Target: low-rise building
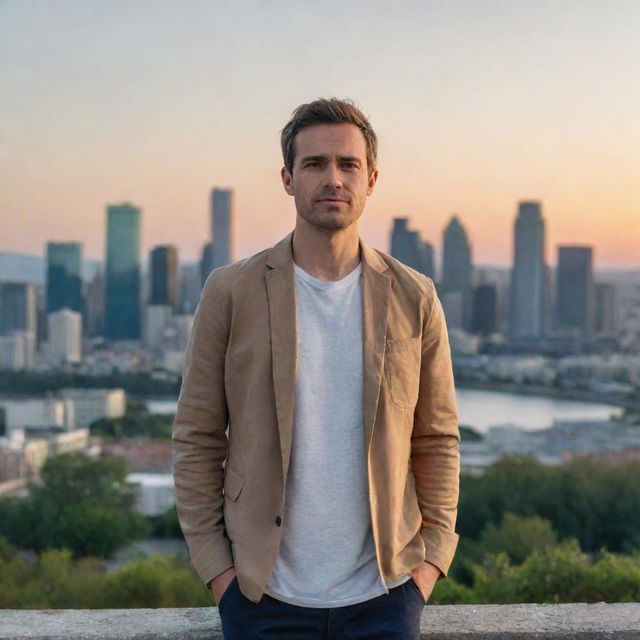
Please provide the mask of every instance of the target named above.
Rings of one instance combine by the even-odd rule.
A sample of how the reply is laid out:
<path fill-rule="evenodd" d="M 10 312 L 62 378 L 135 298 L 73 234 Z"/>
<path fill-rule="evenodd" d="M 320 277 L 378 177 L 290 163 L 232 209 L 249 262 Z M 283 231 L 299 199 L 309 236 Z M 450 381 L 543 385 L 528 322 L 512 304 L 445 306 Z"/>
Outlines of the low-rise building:
<path fill-rule="evenodd" d="M 61 396 L 64 400 L 72 402 L 74 408 L 75 424 L 77 428 L 87 427 L 97 420 L 104 418 L 119 418 L 124 416 L 126 411 L 126 393 L 122 388 L 108 389 L 68 388 L 60 391 Z"/>

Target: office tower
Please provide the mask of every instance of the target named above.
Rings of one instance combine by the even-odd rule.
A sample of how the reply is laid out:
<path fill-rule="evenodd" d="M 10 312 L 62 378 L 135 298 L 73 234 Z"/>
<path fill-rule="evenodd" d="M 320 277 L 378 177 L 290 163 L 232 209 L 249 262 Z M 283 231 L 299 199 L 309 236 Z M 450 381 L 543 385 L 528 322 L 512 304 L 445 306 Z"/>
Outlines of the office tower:
<path fill-rule="evenodd" d="M 618 330 L 617 323 L 618 316 L 617 297 L 617 290 L 614 284 L 602 282 L 595 284 L 594 332 L 608 336 L 614 336 Z"/>
<path fill-rule="evenodd" d="M 462 291 L 441 291 L 439 295 L 446 321 L 447 327 L 450 330 L 455 329 L 464 330 L 464 302 L 465 300 Z"/>
<path fill-rule="evenodd" d="M 150 286 L 149 305 L 168 305 L 176 310 L 178 301 L 177 290 L 177 278 L 178 264 L 177 251 L 176 247 L 172 245 L 155 247 L 151 252 L 150 257 L 150 275 L 151 281 Z"/>
<path fill-rule="evenodd" d="M 91 337 L 104 336 L 105 300 L 105 277 L 103 271 L 97 270 L 94 274 L 92 279 L 87 283 L 86 292 L 86 308 L 84 330 L 87 336 Z"/>
<path fill-rule="evenodd" d="M 171 306 L 167 305 L 149 305 L 145 308 L 144 337 L 144 343 L 147 348 L 154 350 L 162 350 L 166 328 L 170 325 L 173 314 L 173 310 Z"/>
<path fill-rule="evenodd" d="M 478 286 L 474 289 L 473 304 L 473 309 L 472 332 L 484 335 L 489 335 L 497 331 L 497 288 L 493 285 L 484 284 Z"/>
<path fill-rule="evenodd" d="M 10 335 L 16 332 L 22 332 L 31 334 L 35 337 L 37 329 L 36 285 L 31 283 L 15 282 L 1 282 L 0 287 L 0 335 Z"/>
<path fill-rule="evenodd" d="M 545 226 L 540 203 L 532 201 L 520 202 L 514 229 L 514 241 L 513 268 L 511 282 L 510 335 L 515 338 L 538 338 L 544 334 L 545 314 Z"/>
<path fill-rule="evenodd" d="M 214 251 L 214 243 L 208 243 L 203 246 L 200 263 L 199 262 L 200 271 L 201 287 L 203 286 L 208 276 L 213 269 Z"/>
<path fill-rule="evenodd" d="M 435 259 L 435 251 L 433 245 L 426 241 L 422 241 L 423 249 L 423 266 L 422 273 L 430 278 L 435 281 L 436 280 Z"/>
<path fill-rule="evenodd" d="M 474 274 L 474 280 L 476 287 L 487 285 L 495 288 L 495 311 L 496 315 L 495 320 L 496 324 L 495 331 L 504 334 L 508 333 L 509 311 L 509 291 L 511 275 L 511 268 L 498 266 L 485 266 L 478 269 Z"/>
<path fill-rule="evenodd" d="M 47 314 L 63 308 L 67 308 L 82 313 L 82 251 L 81 244 L 73 242 L 66 243 L 48 242 L 46 247 L 47 265 Z"/>
<path fill-rule="evenodd" d="M 213 264 L 212 269 L 229 264 L 233 261 L 234 245 L 234 223 L 233 200 L 233 191 L 229 189 L 214 188 L 211 193 L 211 214 L 213 249 Z"/>
<path fill-rule="evenodd" d="M 443 246 L 443 262 L 441 286 L 444 295 L 456 293 L 460 294 L 462 328 L 469 331 L 471 327 L 472 305 L 472 280 L 473 272 L 471 252 L 471 246 L 466 232 L 458 217 L 454 215 L 444 231 Z"/>
<path fill-rule="evenodd" d="M 590 334 L 593 329 L 594 294 L 593 283 L 592 248 L 583 246 L 559 246 L 558 251 L 556 290 L 556 309 L 557 329 L 562 330 L 568 330 L 584 336 Z"/>
<path fill-rule="evenodd" d="M 82 341 L 82 319 L 80 314 L 67 308 L 48 314 L 48 360 L 52 364 L 77 363 L 81 361 L 82 353 L 81 345 Z"/>
<path fill-rule="evenodd" d="M 201 288 L 201 279 L 199 265 L 195 264 L 181 265 L 180 272 L 179 301 L 179 313 L 182 315 L 190 315 L 194 314 L 199 300 Z"/>
<path fill-rule="evenodd" d="M 394 218 L 391 236 L 391 247 L 390 252 L 392 256 L 405 264 L 431 278 L 435 277 L 433 246 L 426 242 L 422 241 L 419 232 L 410 230 L 407 228 L 408 218 Z"/>
<path fill-rule="evenodd" d="M 129 204 L 107 206 L 107 240 L 105 322 L 105 337 L 110 340 L 138 340 L 140 336 L 140 209 Z"/>

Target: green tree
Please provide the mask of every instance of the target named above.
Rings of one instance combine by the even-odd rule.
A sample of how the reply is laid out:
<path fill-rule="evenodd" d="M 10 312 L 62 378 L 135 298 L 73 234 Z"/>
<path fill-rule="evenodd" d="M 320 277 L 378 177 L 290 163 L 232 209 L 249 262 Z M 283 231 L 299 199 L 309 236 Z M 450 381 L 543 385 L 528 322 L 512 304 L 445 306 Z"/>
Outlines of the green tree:
<path fill-rule="evenodd" d="M 558 470 L 561 480 L 562 509 L 553 518 L 555 529 L 561 537 L 576 537 L 585 551 L 598 551 L 602 546 L 612 551 L 630 553 L 635 549 L 640 549 L 640 462 L 630 462 L 623 464 L 614 464 L 586 458 L 577 458 Z"/>
<path fill-rule="evenodd" d="M 182 530 L 178 519 L 176 507 L 174 505 L 167 510 L 164 514 L 149 518 L 152 528 L 151 536 L 159 538 L 183 538 Z"/>
<path fill-rule="evenodd" d="M 498 526 L 488 522 L 480 536 L 478 547 L 479 555 L 506 553 L 512 563 L 520 564 L 530 555 L 532 551 L 555 547 L 557 543 L 557 537 L 549 521 L 537 516 L 527 517 L 520 516 L 507 512 Z"/>
<path fill-rule="evenodd" d="M 195 574 L 192 569 L 173 556 L 153 556 L 152 558 L 131 562 L 107 576 L 105 583 L 105 595 L 110 607 L 122 608 L 135 607 L 165 607 L 210 606 L 214 603 L 212 594 Z"/>
<path fill-rule="evenodd" d="M 96 460 L 79 453 L 68 453 L 49 458 L 41 470 L 41 484 L 31 486 L 29 497 L 24 499 L 0 499 L 0 515 L 8 519 L 0 518 L 0 534 L 4 535 L 14 544 L 39 551 L 47 549 L 67 548 L 76 556 L 109 556 L 117 549 L 146 534 L 149 528 L 146 519 L 134 511 L 135 489 L 127 484 L 127 469 L 123 458 L 113 457 Z"/>
<path fill-rule="evenodd" d="M 588 459 L 576 459 L 560 467 L 547 467 L 532 458 L 508 456 L 495 463 L 480 477 L 462 475 L 458 516 L 458 531 L 462 538 L 478 539 L 481 533 L 490 522 L 497 526 L 506 511 L 523 517 L 538 516 L 550 521 L 559 538 L 577 537 L 583 550 L 593 552 L 605 547 L 611 551 L 629 553 L 640 546 L 640 462 L 616 464 Z"/>

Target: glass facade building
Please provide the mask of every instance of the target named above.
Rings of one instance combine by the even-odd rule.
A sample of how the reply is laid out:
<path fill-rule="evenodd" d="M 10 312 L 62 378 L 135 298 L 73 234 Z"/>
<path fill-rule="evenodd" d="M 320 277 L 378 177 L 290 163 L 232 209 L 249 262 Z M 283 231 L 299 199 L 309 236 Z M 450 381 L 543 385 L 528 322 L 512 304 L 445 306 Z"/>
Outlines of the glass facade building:
<path fill-rule="evenodd" d="M 138 340 L 140 336 L 140 233 L 141 213 L 140 209 L 129 204 L 107 206 L 106 286 L 105 307 L 105 337 L 110 340 Z"/>
<path fill-rule="evenodd" d="M 66 308 L 81 314 L 83 305 L 82 296 L 82 247 L 80 243 L 71 242 L 66 243 L 48 242 L 46 248 L 47 270 L 46 286 L 47 300 L 47 314 Z"/>
<path fill-rule="evenodd" d="M 234 198 L 233 190 L 229 189 L 214 188 L 211 193 L 211 214 L 213 249 L 213 269 L 229 264 L 233 261 L 234 247 L 234 219 L 233 202 Z"/>
<path fill-rule="evenodd" d="M 172 245 L 155 247 L 151 252 L 150 257 L 150 274 L 151 280 L 150 284 L 149 301 L 149 305 L 157 305 L 170 306 L 177 310 L 178 294 L 178 260 L 176 247 Z"/>
<path fill-rule="evenodd" d="M 514 258 L 511 282 L 510 335 L 516 338 L 537 338 L 544 335 L 546 298 L 545 273 L 545 226 L 539 202 L 520 202 L 514 230 Z"/>

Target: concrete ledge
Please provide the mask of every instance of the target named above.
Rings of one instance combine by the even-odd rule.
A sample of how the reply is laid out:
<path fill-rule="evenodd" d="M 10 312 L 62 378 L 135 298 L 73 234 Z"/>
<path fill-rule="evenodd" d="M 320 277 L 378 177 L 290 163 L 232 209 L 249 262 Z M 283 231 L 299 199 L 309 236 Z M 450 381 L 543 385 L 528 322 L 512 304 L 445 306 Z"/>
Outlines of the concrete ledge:
<path fill-rule="evenodd" d="M 450 640 L 462 638 L 477 640 L 532 640 L 553 639 L 574 640 L 612 638 L 623 640 L 640 639 L 640 603 L 594 604 L 577 603 L 553 605 L 524 604 L 516 605 L 465 605 L 427 606 L 422 617 L 422 638 L 433 640 Z M 94 640 L 221 640 L 222 636 L 217 608 L 97 610 L 0 610 L 0 640 Z"/>

